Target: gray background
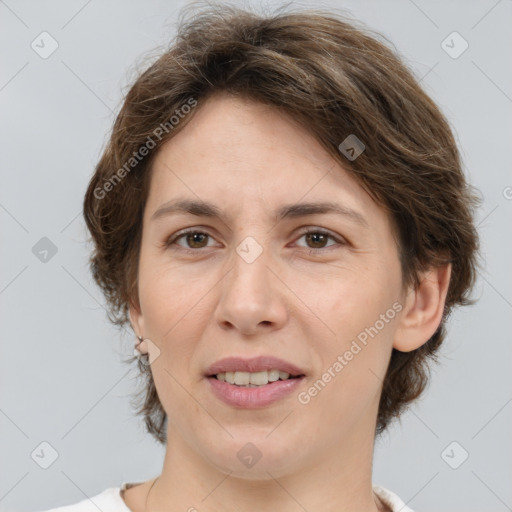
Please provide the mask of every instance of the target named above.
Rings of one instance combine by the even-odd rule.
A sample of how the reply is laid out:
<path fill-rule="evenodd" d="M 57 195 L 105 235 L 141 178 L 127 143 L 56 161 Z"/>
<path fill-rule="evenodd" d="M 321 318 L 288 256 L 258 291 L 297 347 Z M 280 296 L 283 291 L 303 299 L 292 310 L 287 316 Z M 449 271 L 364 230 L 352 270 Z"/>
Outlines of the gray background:
<path fill-rule="evenodd" d="M 108 323 L 100 290 L 93 284 L 87 268 L 88 247 L 81 208 L 84 191 L 104 143 L 135 62 L 150 49 L 164 44 L 174 32 L 174 21 L 184 1 L 26 1 L 0 0 L 0 45 L 2 52 L 0 83 L 0 131 L 1 159 L 0 218 L 2 229 L 0 284 L 1 338 L 0 375 L 0 510 L 34 511 L 76 502 L 124 481 L 141 481 L 159 474 L 164 453 L 133 413 L 128 401 L 137 384 L 136 372 L 119 361 L 134 350 L 130 333 L 121 334 Z M 348 9 L 353 15 L 390 38 L 446 114 L 458 138 L 470 181 L 479 188 L 484 202 L 478 216 L 485 267 L 475 289 L 478 305 L 456 312 L 450 320 L 450 334 L 442 350 L 442 364 L 434 368 L 428 393 L 377 442 L 373 481 L 395 491 L 414 511 L 512 511 L 512 407 L 510 322 L 512 303 L 511 269 L 511 212 L 512 74 L 510 56 L 512 45 L 512 1 L 396 1 L 324 1 L 318 6 Z M 455 60 L 446 53 L 440 43 L 455 30 L 469 43 L 469 48 Z M 45 60 L 30 47 L 43 30 L 49 32 L 60 46 Z M 46 440 L 58 453 L 58 459 L 44 470 L 30 456 Z M 44 263 L 31 250 L 45 236 L 58 248 Z M 470 455 L 457 469 L 451 468 L 462 460 L 463 449 Z M 458 442 L 453 451 L 442 452 L 453 441 Z"/>

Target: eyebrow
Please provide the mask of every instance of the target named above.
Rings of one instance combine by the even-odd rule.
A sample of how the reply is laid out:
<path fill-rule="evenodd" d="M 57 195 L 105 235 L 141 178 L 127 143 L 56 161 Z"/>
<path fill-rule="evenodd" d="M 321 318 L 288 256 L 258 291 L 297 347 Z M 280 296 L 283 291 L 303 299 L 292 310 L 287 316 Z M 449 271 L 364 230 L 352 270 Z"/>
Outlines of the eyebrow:
<path fill-rule="evenodd" d="M 368 228 L 368 223 L 361 213 L 340 204 L 328 201 L 328 202 L 313 202 L 285 205 L 281 207 L 274 212 L 274 216 L 277 220 L 281 220 L 291 218 L 298 218 L 318 214 L 327 214 L 332 213 L 347 217 L 363 227 Z M 220 208 L 209 202 L 200 200 L 180 199 L 174 199 L 163 204 L 151 215 L 151 220 L 153 220 L 179 213 L 185 213 L 201 217 L 218 218 L 226 222 L 226 216 Z"/>

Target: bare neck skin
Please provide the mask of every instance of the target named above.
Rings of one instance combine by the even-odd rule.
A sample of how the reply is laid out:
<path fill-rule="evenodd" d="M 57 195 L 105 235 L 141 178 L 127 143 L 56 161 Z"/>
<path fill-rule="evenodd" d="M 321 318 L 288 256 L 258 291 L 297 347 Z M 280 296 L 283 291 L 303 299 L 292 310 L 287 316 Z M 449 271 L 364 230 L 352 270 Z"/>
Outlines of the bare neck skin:
<path fill-rule="evenodd" d="M 340 439 L 337 446 L 329 445 L 324 446 L 322 452 L 311 458 L 306 466 L 295 472 L 272 477 L 269 473 L 258 474 L 261 479 L 255 480 L 220 471 L 203 459 L 188 446 L 171 424 L 168 429 L 168 437 L 171 441 L 167 446 L 163 471 L 147 496 L 154 479 L 129 489 L 123 493 L 123 500 L 133 512 L 162 511 L 174 512 L 197 509 L 206 512 L 212 512 L 220 510 L 243 512 L 258 510 L 272 512 L 279 510 L 285 512 L 296 511 L 298 506 L 307 510 L 322 510 L 332 512 L 357 510 L 367 512 L 386 512 L 390 509 L 374 495 L 371 489 L 371 466 L 374 442 L 374 432 L 361 430 L 344 439 Z M 281 427 L 287 425 L 286 420 Z M 256 469 L 257 463 L 251 470 Z"/>

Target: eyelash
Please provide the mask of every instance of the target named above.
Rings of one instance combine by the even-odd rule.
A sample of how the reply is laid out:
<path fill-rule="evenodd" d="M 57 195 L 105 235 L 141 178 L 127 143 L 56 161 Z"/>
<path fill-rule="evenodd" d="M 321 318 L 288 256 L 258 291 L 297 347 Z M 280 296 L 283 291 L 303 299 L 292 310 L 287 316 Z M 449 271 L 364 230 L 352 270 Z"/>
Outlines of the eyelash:
<path fill-rule="evenodd" d="M 177 241 L 189 234 L 203 234 L 211 238 L 213 238 L 209 233 L 199 230 L 196 228 L 189 228 L 173 235 L 164 241 L 163 248 L 170 248 L 174 245 L 177 245 L 179 251 L 189 254 L 201 252 L 205 248 L 195 249 L 187 249 L 176 244 Z M 319 228 L 309 229 L 302 232 L 297 240 L 309 234 L 318 234 L 326 236 L 340 245 L 347 245 L 347 241 L 336 237 L 329 232 Z M 310 248 L 302 247 L 308 250 L 309 254 L 313 254 L 321 252 L 325 252 L 334 247 L 335 246 L 328 246 L 324 248 Z"/>

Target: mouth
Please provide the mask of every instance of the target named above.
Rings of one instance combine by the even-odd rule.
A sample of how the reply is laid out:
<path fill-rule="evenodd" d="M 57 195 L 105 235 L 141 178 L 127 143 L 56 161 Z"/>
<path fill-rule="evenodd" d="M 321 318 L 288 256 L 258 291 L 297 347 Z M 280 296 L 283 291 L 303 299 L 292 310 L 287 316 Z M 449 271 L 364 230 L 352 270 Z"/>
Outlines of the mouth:
<path fill-rule="evenodd" d="M 293 375 L 287 372 L 276 369 L 274 369 L 255 372 L 238 371 L 222 372 L 207 376 L 211 378 L 237 386 L 242 387 L 250 388 L 266 386 L 270 383 L 278 381 L 286 381 L 292 379 L 298 379 L 305 376 L 304 374 L 299 374 Z"/>
<path fill-rule="evenodd" d="M 268 355 L 264 355 L 251 358 L 233 357 L 224 358 L 213 363 L 205 372 L 205 376 L 209 378 L 216 378 L 217 380 L 240 386 L 260 386 L 280 380 L 286 380 L 306 376 L 304 371 L 292 363 L 276 357 Z"/>
<path fill-rule="evenodd" d="M 306 372 L 290 362 L 271 356 L 260 356 L 248 359 L 237 357 L 224 358 L 211 365 L 204 374 L 210 384 L 210 388 L 217 398 L 233 407 L 250 409 L 265 407 L 288 396 L 296 390 L 306 376 Z"/>

